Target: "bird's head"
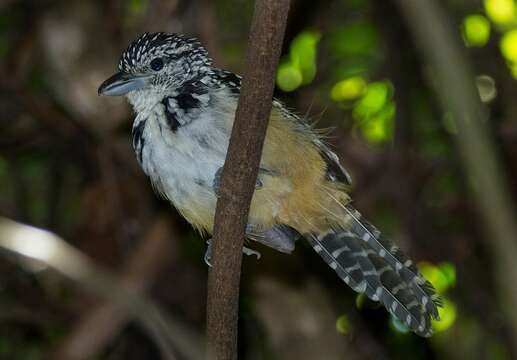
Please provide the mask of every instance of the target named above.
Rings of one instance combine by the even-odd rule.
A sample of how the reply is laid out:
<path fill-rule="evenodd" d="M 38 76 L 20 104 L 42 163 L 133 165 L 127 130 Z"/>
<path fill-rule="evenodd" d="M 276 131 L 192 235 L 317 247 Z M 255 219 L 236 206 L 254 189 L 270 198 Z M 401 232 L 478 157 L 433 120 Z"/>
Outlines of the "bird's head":
<path fill-rule="evenodd" d="M 211 65 L 211 60 L 208 56 L 207 52 L 196 39 L 177 34 L 160 33 L 145 33 L 131 43 L 121 56 L 118 66 L 118 72 L 105 81 L 98 89 L 99 95 L 116 96 L 126 95 L 130 97 L 152 93 L 166 92 L 177 87 L 190 80 L 197 78 L 209 69 Z"/>

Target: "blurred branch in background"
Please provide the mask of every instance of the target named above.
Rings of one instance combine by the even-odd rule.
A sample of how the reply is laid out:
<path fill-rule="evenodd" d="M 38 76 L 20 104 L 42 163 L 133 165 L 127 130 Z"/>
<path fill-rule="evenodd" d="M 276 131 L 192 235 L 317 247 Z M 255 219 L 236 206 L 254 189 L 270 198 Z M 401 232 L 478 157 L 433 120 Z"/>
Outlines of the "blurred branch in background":
<path fill-rule="evenodd" d="M 66 338 L 58 349 L 56 357 L 60 359 L 89 359 L 99 355 L 109 342 L 113 340 L 129 320 L 131 315 L 127 309 L 112 301 L 106 301 L 99 304 L 84 314 L 76 326 Z M 171 235 L 174 237 L 178 234 L 171 234 L 171 229 L 165 218 L 157 218 L 155 222 L 149 229 L 141 243 L 132 253 L 127 260 L 127 264 L 122 272 L 122 282 L 139 292 L 145 292 L 151 285 L 156 276 L 166 263 L 175 260 L 177 249 L 173 249 L 175 242 L 171 240 Z M 171 314 L 166 316 L 170 328 L 174 330 L 174 342 L 181 353 L 188 355 L 188 359 L 202 359 L 202 340 L 184 325 L 179 325 L 178 320 L 171 320 Z"/>
<path fill-rule="evenodd" d="M 155 253 L 164 249 L 163 242 L 169 240 L 159 237 L 165 226 L 163 222 L 156 224 L 149 237 L 151 244 L 137 253 L 128 266 L 128 274 L 125 279 L 121 279 L 105 270 L 101 269 L 89 258 L 69 245 L 62 239 L 52 233 L 6 219 L 0 217 L 0 248 L 24 257 L 23 263 L 30 269 L 39 271 L 43 268 L 50 267 L 89 291 L 109 301 L 91 313 L 69 338 L 56 356 L 65 359 L 85 359 L 95 355 L 128 317 L 135 319 L 157 343 L 164 359 L 176 359 L 176 353 L 187 359 L 202 359 L 199 340 L 195 344 L 191 335 L 187 336 L 183 327 L 164 314 L 157 305 L 146 297 L 142 292 L 146 278 L 156 270 Z"/>
<path fill-rule="evenodd" d="M 445 109 L 451 112 L 458 129 L 458 142 L 468 177 L 475 194 L 478 207 L 487 228 L 487 247 L 493 251 L 497 279 L 500 291 L 499 300 L 511 322 L 515 337 L 517 329 L 517 286 L 517 268 L 514 263 L 517 256 L 517 232 L 516 213 L 511 201 L 511 193 L 506 181 L 504 172 L 499 161 L 488 129 L 486 125 L 487 113 L 482 107 L 475 89 L 473 76 L 468 61 L 462 51 L 448 17 L 436 1 L 417 1 L 397 0 L 396 2 L 412 29 L 415 41 L 422 53 L 423 60 L 429 62 L 432 68 L 432 75 L 436 77 L 437 90 Z M 517 353 L 517 342 L 513 341 L 514 353 Z"/>

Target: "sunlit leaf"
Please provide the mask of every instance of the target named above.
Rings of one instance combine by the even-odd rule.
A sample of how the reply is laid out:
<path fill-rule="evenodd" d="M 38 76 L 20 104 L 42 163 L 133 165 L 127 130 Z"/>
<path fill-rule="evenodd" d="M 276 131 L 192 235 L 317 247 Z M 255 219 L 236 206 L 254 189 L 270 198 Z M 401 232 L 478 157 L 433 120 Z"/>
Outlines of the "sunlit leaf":
<path fill-rule="evenodd" d="M 290 48 L 290 57 L 293 64 L 299 67 L 300 72 L 301 71 L 303 80 L 302 83 L 305 84 L 309 83 L 313 80 L 316 73 L 316 63 L 317 45 L 321 37 L 320 33 L 315 31 L 304 31 L 295 37 L 292 42 Z"/>
<path fill-rule="evenodd" d="M 342 315 L 338 317 L 336 321 L 336 330 L 341 334 L 346 335 L 350 333 L 351 328 L 349 320 L 347 316 L 346 315 Z"/>
<path fill-rule="evenodd" d="M 448 287 L 453 287 L 456 283 L 456 270 L 455 265 L 449 262 L 443 262 L 437 265 L 439 269 L 446 278 L 448 283 Z"/>
<path fill-rule="evenodd" d="M 302 83 L 303 78 L 300 69 L 290 63 L 284 63 L 279 66 L 277 74 L 277 83 L 278 87 L 284 91 L 292 91 L 298 88 Z"/>
<path fill-rule="evenodd" d="M 486 17 L 482 15 L 470 15 L 465 18 L 463 22 L 463 38 L 466 46 L 471 47 L 481 47 L 485 45 L 488 41 L 490 37 L 490 23 Z"/>
<path fill-rule="evenodd" d="M 517 62 L 517 30 L 512 30 L 505 33 L 502 38 L 500 44 L 500 48 L 503 55 L 507 60 L 513 62 Z"/>
<path fill-rule="evenodd" d="M 514 0 L 485 0 L 484 2 L 485 10 L 490 19 L 495 23 L 499 25 L 506 25 L 515 21 L 516 17 L 516 8 Z"/>
<path fill-rule="evenodd" d="M 432 327 L 435 332 L 442 332 L 450 328 L 455 322 L 457 318 L 457 309 L 455 304 L 450 300 L 444 297 L 443 302 L 445 306 L 438 308 L 440 319 L 439 321 L 432 320 Z"/>
<path fill-rule="evenodd" d="M 438 266 L 436 266 L 429 262 L 422 262 L 418 264 L 419 270 L 426 279 L 430 281 L 435 288 L 437 292 L 442 294 L 449 288 L 455 284 L 456 278 L 456 274 L 454 265 L 446 262 L 442 263 Z"/>
<path fill-rule="evenodd" d="M 361 123 L 361 131 L 363 135 L 370 143 L 377 144 L 385 142 L 392 139 L 394 131 L 394 120 L 396 109 L 394 102 L 390 102 L 379 112 L 375 115 L 371 116 Z"/>
<path fill-rule="evenodd" d="M 355 304 L 358 309 L 362 309 L 363 308 L 364 304 L 367 299 L 366 295 L 363 293 L 358 293 L 356 296 Z"/>
<path fill-rule="evenodd" d="M 368 84 L 365 95 L 358 102 L 354 111 L 354 116 L 361 118 L 367 118 L 377 113 L 383 109 L 390 97 L 392 88 L 388 82 L 376 82 Z"/>
<path fill-rule="evenodd" d="M 284 91 L 293 91 L 303 84 L 307 84 L 313 81 L 316 74 L 316 63 L 317 45 L 321 36 L 319 32 L 313 31 L 304 31 L 296 36 L 291 43 L 289 56 L 283 59 L 277 73 L 277 85 Z"/>
<path fill-rule="evenodd" d="M 367 84 L 363 77 L 355 76 L 350 78 L 342 80 L 335 84 L 331 90 L 331 96 L 332 100 L 337 101 L 353 100 L 365 94 L 366 92 Z"/>
<path fill-rule="evenodd" d="M 517 79 L 517 64 L 509 64 L 509 66 L 511 73 L 513 77 L 513 78 Z"/>

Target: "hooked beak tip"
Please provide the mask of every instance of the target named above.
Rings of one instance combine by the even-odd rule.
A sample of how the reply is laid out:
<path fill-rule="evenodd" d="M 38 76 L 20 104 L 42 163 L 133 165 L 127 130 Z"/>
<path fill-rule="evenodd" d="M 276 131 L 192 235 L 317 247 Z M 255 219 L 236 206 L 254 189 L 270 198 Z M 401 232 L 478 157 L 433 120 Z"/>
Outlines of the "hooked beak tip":
<path fill-rule="evenodd" d="M 137 75 L 119 72 L 112 76 L 102 83 L 98 89 L 98 96 L 118 96 L 125 95 L 131 91 L 137 90 L 142 88 L 148 84 L 149 76 L 141 75 Z"/>

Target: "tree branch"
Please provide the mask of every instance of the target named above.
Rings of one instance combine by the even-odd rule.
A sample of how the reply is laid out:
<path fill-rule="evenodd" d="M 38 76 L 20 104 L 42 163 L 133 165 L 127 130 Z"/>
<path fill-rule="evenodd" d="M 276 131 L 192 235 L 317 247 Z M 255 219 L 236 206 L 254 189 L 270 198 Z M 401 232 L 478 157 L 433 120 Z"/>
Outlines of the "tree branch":
<path fill-rule="evenodd" d="M 208 284 L 207 321 L 208 357 L 218 359 L 237 359 L 237 330 L 239 287 L 245 226 L 255 185 L 262 149 L 271 109 L 274 81 L 284 35 L 290 0 L 256 0 L 246 56 L 246 65 L 239 102 L 222 176 L 220 195 L 216 208 L 212 258 L 213 267 L 209 271 Z"/>

